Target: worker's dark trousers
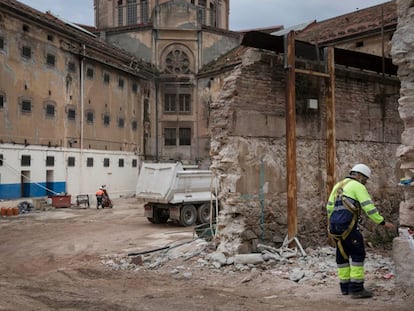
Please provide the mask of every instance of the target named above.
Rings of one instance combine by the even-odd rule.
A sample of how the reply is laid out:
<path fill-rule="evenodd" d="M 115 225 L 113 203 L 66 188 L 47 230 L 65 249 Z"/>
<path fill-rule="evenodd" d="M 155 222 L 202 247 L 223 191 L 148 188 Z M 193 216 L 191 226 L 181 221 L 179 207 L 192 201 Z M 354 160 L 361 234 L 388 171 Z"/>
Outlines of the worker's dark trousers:
<path fill-rule="evenodd" d="M 364 261 L 366 255 L 363 236 L 356 226 L 354 228 L 346 239 L 342 241 L 342 245 L 345 252 L 349 259 L 345 259 L 337 246 L 336 252 L 336 262 L 338 266 L 338 270 L 340 275 L 340 285 L 342 293 L 357 292 L 364 289 Z M 349 282 L 345 281 L 349 279 Z"/>
<path fill-rule="evenodd" d="M 101 207 L 103 202 L 103 197 L 99 195 L 96 195 L 97 203 L 97 209 L 100 205 Z"/>

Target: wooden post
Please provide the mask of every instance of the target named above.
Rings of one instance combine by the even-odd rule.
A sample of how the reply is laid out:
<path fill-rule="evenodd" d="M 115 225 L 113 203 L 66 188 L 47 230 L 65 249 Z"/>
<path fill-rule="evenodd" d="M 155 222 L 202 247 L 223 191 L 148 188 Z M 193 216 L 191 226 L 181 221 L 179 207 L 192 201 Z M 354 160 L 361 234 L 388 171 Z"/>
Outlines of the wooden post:
<path fill-rule="evenodd" d="M 296 164 L 296 121 L 295 98 L 295 36 L 293 30 L 287 34 L 285 57 L 287 61 L 286 66 L 286 141 L 286 148 L 287 186 L 287 211 L 288 233 L 288 240 L 293 239 L 297 234 L 297 187 Z"/>
<path fill-rule="evenodd" d="M 335 110 L 335 77 L 334 54 L 334 47 L 327 47 L 327 64 L 329 77 L 329 81 L 327 91 L 328 91 L 326 103 L 326 137 L 327 141 L 326 150 L 326 164 L 327 176 L 326 189 L 327 199 L 336 181 L 335 169 L 336 163 L 336 151 Z"/>

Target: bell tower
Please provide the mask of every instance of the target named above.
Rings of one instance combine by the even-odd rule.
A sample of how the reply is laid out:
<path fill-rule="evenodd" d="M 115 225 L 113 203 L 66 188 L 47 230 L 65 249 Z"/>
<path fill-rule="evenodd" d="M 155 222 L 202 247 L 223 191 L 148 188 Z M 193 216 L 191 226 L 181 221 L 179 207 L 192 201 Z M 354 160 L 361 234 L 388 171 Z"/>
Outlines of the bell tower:
<path fill-rule="evenodd" d="M 154 17 L 157 13 L 157 9 L 161 6 L 166 5 L 171 8 L 186 8 L 194 11 L 199 24 L 222 29 L 229 30 L 229 4 L 230 0 L 94 0 L 95 24 L 96 28 L 101 29 L 105 29 L 126 26 L 154 24 Z M 171 10 L 170 13 L 174 13 L 175 10 Z"/>

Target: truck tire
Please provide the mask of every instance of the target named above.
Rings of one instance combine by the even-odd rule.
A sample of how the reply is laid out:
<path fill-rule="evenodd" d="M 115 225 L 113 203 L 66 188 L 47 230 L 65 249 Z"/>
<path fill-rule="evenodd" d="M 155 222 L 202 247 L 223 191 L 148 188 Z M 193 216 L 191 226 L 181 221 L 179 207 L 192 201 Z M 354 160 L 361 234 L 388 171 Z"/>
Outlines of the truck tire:
<path fill-rule="evenodd" d="M 169 215 L 168 210 L 166 210 L 159 208 L 154 207 L 152 222 L 152 223 L 157 224 L 163 224 L 167 222 L 169 218 Z"/>
<path fill-rule="evenodd" d="M 185 205 L 181 208 L 180 215 L 180 224 L 183 226 L 190 226 L 194 225 L 197 219 L 197 211 L 194 205 Z"/>
<path fill-rule="evenodd" d="M 210 221 L 210 205 L 209 203 L 205 203 L 201 205 L 200 205 L 197 210 L 197 223 L 200 224 L 209 223 Z"/>

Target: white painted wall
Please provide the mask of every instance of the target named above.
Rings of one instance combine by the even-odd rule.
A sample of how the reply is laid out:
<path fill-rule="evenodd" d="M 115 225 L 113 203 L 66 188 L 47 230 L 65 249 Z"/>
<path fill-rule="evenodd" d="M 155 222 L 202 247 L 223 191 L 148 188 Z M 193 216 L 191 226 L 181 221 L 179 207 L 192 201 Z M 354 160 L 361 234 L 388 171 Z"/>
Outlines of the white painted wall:
<path fill-rule="evenodd" d="M 0 168 L 0 184 L 13 184 L 20 183 L 21 179 L 20 171 L 30 171 L 30 183 L 46 183 L 46 170 L 53 170 L 53 180 L 56 182 L 66 182 L 66 190 L 68 194 L 72 195 L 72 204 L 76 199 L 76 195 L 81 194 L 89 194 L 93 203 L 95 198 L 95 193 L 101 185 L 106 185 L 109 195 L 114 198 L 122 196 L 127 196 L 134 195 L 137 181 L 140 164 L 138 156 L 132 152 L 112 151 L 84 150 L 69 148 L 51 148 L 39 146 L 29 146 L 6 144 L 0 144 L 0 152 L 3 156 L 3 164 Z M 21 159 L 22 155 L 31 155 L 31 164 L 29 167 L 21 166 Z M 53 166 L 50 167 L 46 166 L 46 156 L 53 156 L 55 161 Z M 67 166 L 69 157 L 75 157 L 75 166 L 71 167 Z M 93 167 L 86 167 L 87 158 L 93 158 Z M 104 158 L 109 158 L 110 163 L 110 167 L 104 167 Z M 124 160 L 124 167 L 118 167 L 119 158 Z M 132 163 L 135 158 L 137 166 L 133 168 Z"/>

